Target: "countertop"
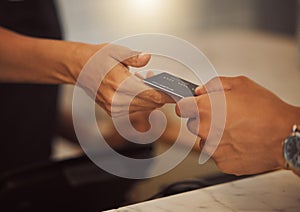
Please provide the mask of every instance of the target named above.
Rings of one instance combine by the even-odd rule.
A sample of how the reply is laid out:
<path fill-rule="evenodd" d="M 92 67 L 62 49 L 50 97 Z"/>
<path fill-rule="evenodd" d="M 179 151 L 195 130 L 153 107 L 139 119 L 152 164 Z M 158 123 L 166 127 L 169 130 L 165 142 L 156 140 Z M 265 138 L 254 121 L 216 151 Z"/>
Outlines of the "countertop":
<path fill-rule="evenodd" d="M 286 211 L 293 212 L 300 211 L 300 177 L 289 171 L 282 170 L 234 181 L 205 188 L 167 197 L 128 206 L 117 209 L 111 210 L 108 212 L 136 212 L 141 211 L 146 212 L 173 211 L 171 212 L 206 211 L 220 211 L 224 212 L 229 211 Z"/>

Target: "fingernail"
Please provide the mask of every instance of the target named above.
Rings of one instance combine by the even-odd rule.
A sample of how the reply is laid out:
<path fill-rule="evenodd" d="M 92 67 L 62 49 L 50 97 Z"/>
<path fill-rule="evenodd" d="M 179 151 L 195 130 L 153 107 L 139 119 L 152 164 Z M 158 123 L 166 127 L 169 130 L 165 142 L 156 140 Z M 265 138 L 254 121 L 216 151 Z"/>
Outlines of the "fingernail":
<path fill-rule="evenodd" d="M 139 59 L 141 59 L 149 56 L 149 54 L 145 53 L 140 53 L 138 56 Z"/>
<path fill-rule="evenodd" d="M 195 94 L 199 95 L 200 93 L 201 95 L 201 91 L 203 88 L 203 86 L 198 86 L 200 87 L 195 88 L 194 92 L 195 90 Z"/>

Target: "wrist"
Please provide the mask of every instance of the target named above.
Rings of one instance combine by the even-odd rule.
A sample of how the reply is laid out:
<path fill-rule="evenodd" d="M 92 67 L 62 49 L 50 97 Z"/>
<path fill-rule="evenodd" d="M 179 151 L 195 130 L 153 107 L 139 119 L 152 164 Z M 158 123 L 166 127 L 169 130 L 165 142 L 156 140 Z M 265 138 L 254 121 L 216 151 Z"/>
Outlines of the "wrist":
<path fill-rule="evenodd" d="M 64 81 L 63 83 L 75 84 L 80 73 L 83 68 L 87 62 L 98 50 L 102 48 L 104 44 L 98 45 L 87 44 L 83 43 L 71 42 L 67 42 L 68 50 L 68 54 L 64 54 L 64 59 L 61 60 L 61 67 L 63 71 L 64 75 L 63 79 Z"/>
<path fill-rule="evenodd" d="M 296 172 L 300 171 L 300 139 L 299 126 L 297 125 L 293 125 L 292 133 L 285 139 L 283 146 L 283 150 L 285 162 L 285 164 L 284 168 L 289 170 L 298 171 Z"/>
<path fill-rule="evenodd" d="M 284 156 L 284 143 L 287 138 L 292 134 L 292 131 L 293 125 L 298 124 L 298 128 L 299 130 L 300 116 L 300 108 L 289 105 L 286 105 L 289 107 L 285 109 L 285 113 L 279 121 L 277 125 L 278 126 L 274 128 L 274 133 L 277 138 L 275 143 L 276 143 L 273 150 L 273 155 L 276 161 L 278 168 L 285 169 L 286 169 L 286 160 Z"/>
<path fill-rule="evenodd" d="M 300 134 L 299 132 L 300 128 L 300 124 L 299 126 L 300 120 L 300 108 L 298 107 L 294 107 L 294 119 L 293 124 L 290 125 L 290 132 L 282 142 L 282 152 L 283 164 L 280 166 L 284 169 L 296 171 L 299 173 L 300 172 L 299 167 L 300 169 L 299 163 L 297 158 L 299 158 L 299 154 L 300 148 L 299 150 Z"/>

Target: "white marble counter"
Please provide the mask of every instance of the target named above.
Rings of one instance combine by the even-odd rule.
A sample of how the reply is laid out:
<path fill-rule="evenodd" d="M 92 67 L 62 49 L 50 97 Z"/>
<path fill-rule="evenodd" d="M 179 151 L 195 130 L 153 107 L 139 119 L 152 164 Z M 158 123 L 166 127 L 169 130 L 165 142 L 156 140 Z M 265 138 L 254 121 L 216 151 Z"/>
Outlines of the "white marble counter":
<path fill-rule="evenodd" d="M 117 209 L 111 210 L 108 212 L 136 212 L 140 211 L 145 212 L 151 212 L 170 211 L 174 212 L 203 211 L 220 211 L 224 212 L 229 211 L 279 211 L 300 212 L 300 177 L 289 171 L 277 171 L 275 172 L 269 173 L 253 177 L 201 189 L 176 195 L 124 207 Z"/>

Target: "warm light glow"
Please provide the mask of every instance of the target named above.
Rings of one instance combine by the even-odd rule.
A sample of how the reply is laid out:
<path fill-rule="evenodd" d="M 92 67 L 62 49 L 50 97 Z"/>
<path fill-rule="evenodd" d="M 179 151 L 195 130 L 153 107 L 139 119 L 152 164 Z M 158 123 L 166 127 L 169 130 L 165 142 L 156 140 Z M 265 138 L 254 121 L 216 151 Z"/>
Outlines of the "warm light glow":
<path fill-rule="evenodd" d="M 162 10 L 162 6 L 163 8 L 165 5 L 164 1 L 160 0 L 128 0 L 128 2 L 127 7 L 129 12 L 130 10 L 133 14 L 130 15 L 135 15 L 141 17 L 149 17 L 147 18 L 153 17 L 154 14 L 156 14 Z"/>
<path fill-rule="evenodd" d="M 131 6 L 136 8 L 138 10 L 145 10 L 150 11 L 156 8 L 161 2 L 161 0 L 132 0 L 132 2 Z"/>
<path fill-rule="evenodd" d="M 88 32 L 96 41 L 100 36 L 103 42 L 131 34 L 146 33 L 144 32 L 167 33 L 182 32 L 187 29 L 195 26 L 194 22 L 198 16 L 198 15 L 203 13 L 197 9 L 197 14 L 192 13 L 191 11 L 195 11 L 191 2 L 196 0 L 101 0 L 86 0 L 83 5 L 82 0 L 56 0 L 59 4 L 60 8 L 65 8 L 64 15 L 71 20 L 74 15 L 80 14 L 80 18 L 76 19 L 77 25 L 76 32 L 73 33 L 74 37 L 83 36 Z M 66 28 L 70 27 L 69 23 L 64 25 Z"/>

